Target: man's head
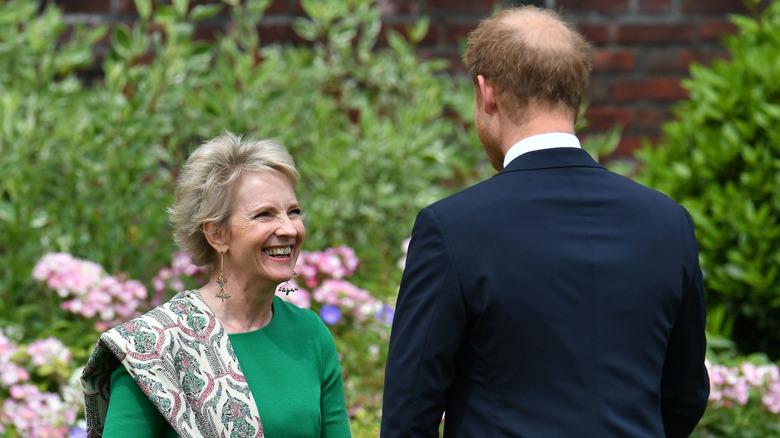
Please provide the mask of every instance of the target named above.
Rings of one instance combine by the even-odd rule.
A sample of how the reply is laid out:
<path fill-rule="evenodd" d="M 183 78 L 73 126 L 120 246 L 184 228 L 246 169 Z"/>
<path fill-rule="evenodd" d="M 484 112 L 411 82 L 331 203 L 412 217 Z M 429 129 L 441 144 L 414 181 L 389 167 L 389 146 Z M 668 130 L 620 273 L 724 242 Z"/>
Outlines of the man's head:
<path fill-rule="evenodd" d="M 563 111 L 576 121 L 582 96 L 587 85 L 591 66 L 590 48 L 587 42 L 573 27 L 554 11 L 530 6 L 523 6 L 503 11 L 481 23 L 468 37 L 468 47 L 464 56 L 464 62 L 470 71 L 476 88 L 478 85 L 478 77 L 482 76 L 496 88 L 498 102 L 516 122 L 521 123 L 524 111 L 536 109 Z"/>

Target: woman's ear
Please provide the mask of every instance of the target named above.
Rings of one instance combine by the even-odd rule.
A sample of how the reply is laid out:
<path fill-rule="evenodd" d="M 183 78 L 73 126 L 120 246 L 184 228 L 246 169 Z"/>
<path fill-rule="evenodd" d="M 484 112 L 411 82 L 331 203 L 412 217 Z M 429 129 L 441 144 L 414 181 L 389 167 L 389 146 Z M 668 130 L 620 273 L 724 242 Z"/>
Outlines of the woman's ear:
<path fill-rule="evenodd" d="M 203 233 L 209 244 L 218 252 L 225 252 L 228 248 L 228 243 L 225 234 L 225 230 L 216 223 L 214 222 L 207 222 L 202 225 Z"/>

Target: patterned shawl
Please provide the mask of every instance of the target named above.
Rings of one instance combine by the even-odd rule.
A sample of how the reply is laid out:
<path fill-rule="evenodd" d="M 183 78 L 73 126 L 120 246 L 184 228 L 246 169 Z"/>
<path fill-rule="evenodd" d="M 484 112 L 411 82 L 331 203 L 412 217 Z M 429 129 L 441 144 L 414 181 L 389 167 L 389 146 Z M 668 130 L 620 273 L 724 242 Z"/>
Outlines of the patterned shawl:
<path fill-rule="evenodd" d="M 263 429 L 258 410 L 240 367 L 232 346 L 224 330 L 197 291 L 185 291 L 179 293 L 170 301 L 137 318 L 105 332 L 101 335 L 82 375 L 88 434 L 89 438 L 102 436 L 109 401 L 111 373 L 121 364 L 125 366 L 138 385 L 181 437 L 215 437 L 264 438 Z"/>

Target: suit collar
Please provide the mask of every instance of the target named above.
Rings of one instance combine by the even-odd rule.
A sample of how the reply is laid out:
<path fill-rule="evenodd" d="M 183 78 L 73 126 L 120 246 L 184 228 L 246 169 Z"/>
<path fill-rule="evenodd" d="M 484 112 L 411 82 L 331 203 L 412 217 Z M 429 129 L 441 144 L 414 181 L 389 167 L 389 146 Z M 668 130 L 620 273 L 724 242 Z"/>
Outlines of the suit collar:
<path fill-rule="evenodd" d="M 576 148 L 566 147 L 560 147 L 534 151 L 526 153 L 512 160 L 498 175 L 516 171 L 533 170 L 550 168 L 571 167 L 590 167 L 603 168 L 585 150 Z"/>

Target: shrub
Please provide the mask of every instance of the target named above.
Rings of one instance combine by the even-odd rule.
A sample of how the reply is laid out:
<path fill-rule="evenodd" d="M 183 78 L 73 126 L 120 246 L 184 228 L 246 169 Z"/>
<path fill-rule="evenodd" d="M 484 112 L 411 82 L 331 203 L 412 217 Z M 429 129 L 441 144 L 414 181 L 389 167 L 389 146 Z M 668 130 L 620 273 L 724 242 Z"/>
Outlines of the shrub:
<path fill-rule="evenodd" d="M 472 111 L 470 84 L 444 75 L 445 61 L 420 59 L 413 47 L 428 31 L 425 19 L 408 30 L 408 37 L 388 29 L 385 44 L 380 44 L 380 9 L 371 0 L 303 1 L 304 14 L 293 25 L 307 45 L 261 45 L 256 26 L 269 2 L 257 0 L 189 5 L 187 0 L 155 5 L 149 0 L 137 0 L 138 23 L 69 31 L 59 9 L 30 0 L 0 2 L 0 170 L 4 174 L 0 184 L 0 286 L 5 298 L 0 303 L 0 326 L 24 320 L 30 334 L 73 338 L 83 352 L 93 343 L 92 331 L 75 315 L 59 313 L 59 296 L 31 281 L 31 268 L 44 253 L 63 252 L 101 264 L 109 276 L 138 278 L 148 286 L 156 267 L 165 264 L 174 249 L 165 208 L 170 205 L 177 171 L 190 149 L 226 129 L 261 138 L 273 137 L 283 141 L 294 155 L 302 176 L 299 193 L 309 231 L 305 249 L 316 250 L 350 244 L 364 262 L 357 281 L 380 296 L 394 295 L 399 276 L 394 264 L 400 253 L 398 243 L 405 237 L 419 208 L 469 183 L 486 167 L 475 134 L 464 126 Z M 110 46 L 102 62 L 102 75 L 87 87 L 75 73 L 92 64 L 93 46 L 108 33 Z M 212 40 L 196 39 L 196 23 L 219 14 L 227 15 L 233 24 Z"/>
<path fill-rule="evenodd" d="M 696 225 L 709 311 L 709 332 L 735 339 L 739 349 L 746 353 L 765 351 L 774 359 L 780 358 L 780 190 L 780 97 L 780 82 L 776 77 L 780 67 L 780 2 L 771 2 L 765 10 L 754 18 L 743 16 L 731 17 L 739 32 L 724 39 L 731 59 L 714 61 L 710 67 L 695 65 L 691 66 L 691 78 L 683 83 L 690 92 L 690 99 L 681 103 L 675 110 L 675 120 L 664 126 L 665 140 L 656 148 L 646 145 L 636 156 L 646 164 L 638 180 L 666 193 L 688 208 Z"/>

